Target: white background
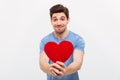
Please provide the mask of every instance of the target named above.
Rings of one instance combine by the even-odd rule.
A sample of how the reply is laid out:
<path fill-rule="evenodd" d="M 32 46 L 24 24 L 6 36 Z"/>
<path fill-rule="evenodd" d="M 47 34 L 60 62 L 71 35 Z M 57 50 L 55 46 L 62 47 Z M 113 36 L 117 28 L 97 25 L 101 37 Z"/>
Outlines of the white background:
<path fill-rule="evenodd" d="M 60 3 L 61 3 L 69 8 L 70 13 L 70 17 L 71 19 L 68 28 L 74 32 L 80 35 L 85 39 L 86 45 L 85 49 L 84 62 L 82 67 L 79 71 L 79 75 L 81 79 L 82 80 L 120 80 L 120 26 L 120 1 L 118 0 L 0 0 L 0 80 L 46 80 L 46 75 L 40 70 L 39 65 L 39 44 L 41 39 L 46 35 L 52 31 L 53 31 L 50 21 L 49 12 L 49 8 L 55 4 Z"/>

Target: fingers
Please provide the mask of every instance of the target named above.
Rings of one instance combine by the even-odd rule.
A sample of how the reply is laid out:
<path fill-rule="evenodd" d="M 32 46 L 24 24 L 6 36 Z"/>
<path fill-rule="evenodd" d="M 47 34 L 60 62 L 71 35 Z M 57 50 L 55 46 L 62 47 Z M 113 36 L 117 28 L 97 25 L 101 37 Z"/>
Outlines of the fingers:
<path fill-rule="evenodd" d="M 50 70 L 53 76 L 60 76 L 58 77 L 64 76 L 66 69 L 66 65 L 65 67 L 64 63 L 60 62 L 57 62 L 50 65 Z"/>
<path fill-rule="evenodd" d="M 57 61 L 56 63 L 61 66 L 61 67 L 66 68 L 66 67 L 63 62 Z"/>
<path fill-rule="evenodd" d="M 51 66 L 56 69 L 60 71 L 63 71 L 64 68 L 61 66 L 57 64 L 52 64 Z"/>
<path fill-rule="evenodd" d="M 52 68 L 50 68 L 51 75 L 53 76 L 57 76 L 57 73 L 54 72 Z"/>
<path fill-rule="evenodd" d="M 63 76 L 64 75 L 63 72 L 59 71 L 58 69 L 52 68 L 51 71 L 52 75 L 55 76 Z"/>

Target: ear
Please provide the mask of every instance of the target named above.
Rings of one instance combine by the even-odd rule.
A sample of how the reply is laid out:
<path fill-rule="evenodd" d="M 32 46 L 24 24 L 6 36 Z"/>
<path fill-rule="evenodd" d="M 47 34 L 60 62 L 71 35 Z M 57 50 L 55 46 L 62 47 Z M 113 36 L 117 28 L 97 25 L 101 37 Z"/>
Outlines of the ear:
<path fill-rule="evenodd" d="M 69 24 L 70 21 L 70 18 L 67 19 Z"/>
<path fill-rule="evenodd" d="M 52 19 L 50 17 L 50 21 L 52 25 Z"/>

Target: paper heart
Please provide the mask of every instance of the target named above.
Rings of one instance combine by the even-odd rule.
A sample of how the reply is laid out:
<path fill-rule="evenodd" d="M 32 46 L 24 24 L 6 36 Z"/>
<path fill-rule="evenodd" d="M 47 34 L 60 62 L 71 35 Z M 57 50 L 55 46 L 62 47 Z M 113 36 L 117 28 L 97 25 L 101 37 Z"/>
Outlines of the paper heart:
<path fill-rule="evenodd" d="M 58 44 L 54 42 L 49 42 L 45 44 L 44 50 L 48 57 L 54 62 L 59 61 L 64 62 L 72 55 L 73 51 L 73 46 L 71 42 L 67 41 L 63 41 Z"/>

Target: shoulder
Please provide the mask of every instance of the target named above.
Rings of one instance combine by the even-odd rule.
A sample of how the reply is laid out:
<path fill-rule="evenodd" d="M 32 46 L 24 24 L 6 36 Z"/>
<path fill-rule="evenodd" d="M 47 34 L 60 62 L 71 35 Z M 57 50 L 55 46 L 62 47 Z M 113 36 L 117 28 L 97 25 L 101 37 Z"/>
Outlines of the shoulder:
<path fill-rule="evenodd" d="M 85 43 L 84 38 L 83 40 L 83 36 L 82 38 L 79 34 L 73 33 L 75 32 L 70 31 L 69 40 L 73 43 L 74 47 L 76 47 L 81 46 L 79 47 L 83 46 L 84 48 Z"/>
<path fill-rule="evenodd" d="M 84 39 L 82 39 L 84 38 L 80 36 L 80 35 L 73 32 L 71 32 L 71 36 L 72 38 L 71 39 L 74 46 L 74 49 L 81 50 L 79 51 L 84 51 L 85 43 Z"/>
<path fill-rule="evenodd" d="M 42 42 L 46 42 L 50 40 L 53 36 L 53 32 L 50 33 L 42 38 L 41 41 Z"/>
<path fill-rule="evenodd" d="M 83 40 L 84 41 L 83 37 L 78 34 L 71 31 L 70 32 L 70 37 L 74 39 L 75 40 Z"/>

